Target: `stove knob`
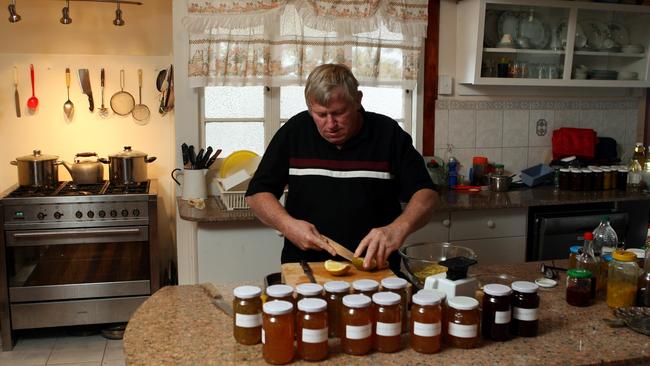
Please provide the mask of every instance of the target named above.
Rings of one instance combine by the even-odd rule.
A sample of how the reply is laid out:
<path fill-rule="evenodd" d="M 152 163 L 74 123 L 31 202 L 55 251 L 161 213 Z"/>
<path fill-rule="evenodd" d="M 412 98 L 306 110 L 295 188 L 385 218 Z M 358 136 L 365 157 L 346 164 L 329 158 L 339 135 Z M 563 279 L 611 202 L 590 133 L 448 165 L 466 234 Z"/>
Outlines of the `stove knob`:
<path fill-rule="evenodd" d="M 93 211 L 89 211 L 88 210 L 87 215 L 89 218 L 93 218 L 94 217 L 94 213 Z"/>
<path fill-rule="evenodd" d="M 99 212 L 98 211 L 99 217 L 104 218 L 106 216 L 106 212 L 103 210 L 101 210 Z"/>
<path fill-rule="evenodd" d="M 53 216 L 54 216 L 54 218 L 58 220 L 61 219 L 62 215 L 63 217 L 63 214 L 57 211 L 58 212 L 55 212 Z"/>
<path fill-rule="evenodd" d="M 44 220 L 44 219 L 46 215 L 47 214 L 45 214 L 41 212 L 40 211 L 37 215 L 37 218 L 40 220 Z"/>
<path fill-rule="evenodd" d="M 127 217 L 129 213 L 128 210 L 124 209 L 121 211 L 121 215 L 124 217 Z"/>
<path fill-rule="evenodd" d="M 134 209 L 133 212 L 133 216 L 138 217 L 140 214 L 140 210 L 138 209 Z"/>
<path fill-rule="evenodd" d="M 75 213 L 75 217 L 79 219 L 82 218 L 83 214 L 81 211 L 76 211 Z"/>
<path fill-rule="evenodd" d="M 113 217 L 117 217 L 117 211 L 115 210 L 111 210 L 110 212 L 110 216 Z"/>

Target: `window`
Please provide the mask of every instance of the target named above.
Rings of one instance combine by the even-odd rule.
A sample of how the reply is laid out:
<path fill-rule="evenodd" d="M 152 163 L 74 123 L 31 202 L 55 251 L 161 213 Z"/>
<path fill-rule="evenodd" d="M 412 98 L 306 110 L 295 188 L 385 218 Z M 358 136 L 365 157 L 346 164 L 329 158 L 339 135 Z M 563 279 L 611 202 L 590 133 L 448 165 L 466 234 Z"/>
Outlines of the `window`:
<path fill-rule="evenodd" d="M 304 99 L 304 86 L 288 86 L 273 88 L 257 86 L 234 87 L 230 86 L 204 87 L 201 98 L 201 109 L 204 145 L 223 149 L 221 156 L 226 156 L 236 150 L 251 150 L 262 156 L 265 147 L 279 127 L 294 115 L 307 109 Z M 412 120 L 413 100 L 411 91 L 399 88 L 362 87 L 358 88 L 363 92 L 362 104 L 366 110 L 387 115 L 394 119 L 415 138 Z"/>

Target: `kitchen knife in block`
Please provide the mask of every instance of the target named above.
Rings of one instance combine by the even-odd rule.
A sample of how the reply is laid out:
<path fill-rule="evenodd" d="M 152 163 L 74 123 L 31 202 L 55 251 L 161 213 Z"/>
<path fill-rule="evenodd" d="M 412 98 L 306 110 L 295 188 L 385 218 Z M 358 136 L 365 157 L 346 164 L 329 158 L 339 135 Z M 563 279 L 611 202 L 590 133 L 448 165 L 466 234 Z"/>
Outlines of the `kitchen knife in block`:
<path fill-rule="evenodd" d="M 355 266 L 359 269 L 363 269 L 363 258 L 355 258 L 354 253 L 342 245 L 324 235 L 321 235 L 322 238 L 327 241 L 327 243 L 333 247 L 338 255 L 344 258 L 349 261 Z M 373 258 L 371 261 L 370 270 L 376 268 L 376 262 Z"/>
<path fill-rule="evenodd" d="M 89 109 L 91 112 L 94 111 L 94 103 L 91 86 L 90 81 L 89 73 L 88 69 L 80 69 L 78 70 L 80 82 L 83 93 L 88 96 L 89 104 Z"/>

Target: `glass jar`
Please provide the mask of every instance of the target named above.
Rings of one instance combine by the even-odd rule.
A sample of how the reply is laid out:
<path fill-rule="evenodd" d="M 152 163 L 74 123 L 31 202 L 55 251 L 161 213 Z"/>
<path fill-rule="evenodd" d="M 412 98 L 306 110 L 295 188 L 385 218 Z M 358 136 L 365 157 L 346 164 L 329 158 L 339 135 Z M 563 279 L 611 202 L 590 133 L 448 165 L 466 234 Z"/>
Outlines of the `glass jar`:
<path fill-rule="evenodd" d="M 401 299 L 398 294 L 391 292 L 377 292 L 372 298 L 374 304 L 373 309 L 374 346 L 375 350 L 385 353 L 392 353 L 398 351 L 401 346 L 402 316 L 401 305 Z"/>
<path fill-rule="evenodd" d="M 626 168 L 618 168 L 616 174 L 616 186 L 617 190 L 625 191 L 627 189 L 627 185 L 628 169 Z"/>
<path fill-rule="evenodd" d="M 433 292 L 417 292 L 412 299 L 413 304 L 411 309 L 410 330 L 410 344 L 412 349 L 417 352 L 425 354 L 430 354 L 438 352 L 441 346 L 441 329 L 442 321 L 441 298 Z"/>
<path fill-rule="evenodd" d="M 594 180 L 594 176 L 593 172 L 589 169 L 582 169 L 583 183 L 582 190 L 585 191 L 589 191 L 593 190 Z"/>
<path fill-rule="evenodd" d="M 582 190 L 582 184 L 583 186 L 582 177 L 583 175 L 581 169 L 573 168 L 571 171 L 570 182 L 570 186 L 571 190 L 575 191 L 579 191 Z"/>
<path fill-rule="evenodd" d="M 297 295 L 296 302 L 297 302 L 305 298 L 323 298 L 323 288 L 320 284 L 312 283 L 305 283 L 297 285 L 296 290 Z"/>
<path fill-rule="evenodd" d="M 379 282 L 369 279 L 360 279 L 362 280 L 357 280 L 352 283 L 353 291 L 356 294 L 362 294 L 371 297 L 378 291 L 379 287 Z"/>
<path fill-rule="evenodd" d="M 325 300 L 316 298 L 306 298 L 298 302 L 298 308 L 297 349 L 298 353 L 303 360 L 310 361 L 320 361 L 326 359 L 328 355 L 328 320 L 327 303 Z"/>
<path fill-rule="evenodd" d="M 440 298 L 441 312 L 441 320 L 442 330 L 441 337 L 442 335 L 442 340 L 446 342 L 448 334 L 447 330 L 448 324 L 448 313 L 447 296 L 445 292 L 440 290 L 434 289 L 421 289 L 416 293 L 430 293 L 435 295 Z"/>
<path fill-rule="evenodd" d="M 295 353 L 294 346 L 294 321 L 293 304 L 286 301 L 273 300 L 275 301 L 267 301 L 263 306 L 264 313 L 263 318 L 262 341 L 263 344 L 262 349 L 263 357 L 266 362 L 272 364 L 286 364 L 292 361 Z"/>
<path fill-rule="evenodd" d="M 594 176 L 594 182 L 593 189 L 597 191 L 602 191 L 603 189 L 604 181 L 604 177 L 603 172 L 601 169 L 597 168 L 592 168 L 594 169 L 591 169 Z"/>
<path fill-rule="evenodd" d="M 575 245 L 570 247 L 569 262 L 568 269 L 577 268 L 577 257 L 580 253 L 580 251 L 582 247 L 581 245 Z"/>
<path fill-rule="evenodd" d="M 509 339 L 509 331 L 511 319 L 511 297 L 512 291 L 510 287 L 499 284 L 488 284 L 483 287 L 484 294 L 482 302 L 482 323 L 481 325 L 483 337 L 498 341 L 504 341 Z"/>
<path fill-rule="evenodd" d="M 504 166 L 503 164 L 494 164 L 494 170 L 493 174 L 496 175 L 501 176 L 505 175 L 505 171 Z"/>
<path fill-rule="evenodd" d="M 599 279 L 597 298 L 602 300 L 606 300 L 607 285 L 608 281 L 608 277 L 609 265 L 612 259 L 612 253 L 605 253 L 607 254 L 602 254 L 600 264 L 600 273 L 601 275 Z"/>
<path fill-rule="evenodd" d="M 641 275 L 639 276 L 637 286 L 637 294 L 636 305 L 642 307 L 650 307 L 650 245 L 646 246 L 643 271 Z"/>
<path fill-rule="evenodd" d="M 560 169 L 559 181 L 559 185 L 561 190 L 569 190 L 570 188 L 570 178 L 571 174 L 570 169 L 566 168 L 561 168 L 563 169 Z"/>
<path fill-rule="evenodd" d="M 607 290 L 607 305 L 612 308 L 627 307 L 635 304 L 638 278 L 640 271 L 636 261 L 636 256 L 633 252 L 617 250 L 612 253 L 612 260 L 609 266 Z"/>
<path fill-rule="evenodd" d="M 287 285 L 279 284 L 277 285 L 273 285 L 266 288 L 267 301 L 281 300 L 291 302 L 293 305 L 294 301 L 293 292 L 293 287 Z"/>
<path fill-rule="evenodd" d="M 487 180 L 488 158 L 481 156 L 474 156 L 472 162 L 472 166 L 471 181 L 472 185 L 483 186 L 488 184 Z"/>
<path fill-rule="evenodd" d="M 324 283 L 325 294 L 327 306 L 329 325 L 329 337 L 341 337 L 342 331 L 341 325 L 342 304 L 342 300 L 345 295 L 349 294 L 350 288 L 350 283 L 343 281 L 332 281 Z"/>
<path fill-rule="evenodd" d="M 451 346 L 458 348 L 473 348 L 477 346 L 479 341 L 479 323 L 480 321 L 478 308 L 479 304 L 477 300 L 471 297 L 457 296 L 452 298 L 448 299 L 448 341 Z"/>
<path fill-rule="evenodd" d="M 372 329 L 371 300 L 369 296 L 358 294 L 348 295 L 343 297 L 342 328 L 344 331 L 341 337 L 341 345 L 343 352 L 353 355 L 364 355 L 370 352 L 373 346 Z"/>
<path fill-rule="evenodd" d="M 253 286 L 241 286 L 234 289 L 233 310 L 234 314 L 233 325 L 234 338 L 238 343 L 246 345 L 253 345 L 261 342 L 262 320 L 262 302 L 260 296 L 262 291 L 259 287 Z"/>
<path fill-rule="evenodd" d="M 576 269 L 571 269 L 567 271 L 566 290 L 566 300 L 569 305 L 581 307 L 585 307 L 591 305 L 592 301 L 591 293 L 592 289 L 592 273 L 588 270 L 580 268 Z"/>
<path fill-rule="evenodd" d="M 611 169 L 607 168 L 602 168 L 603 174 L 603 190 L 608 190 L 612 189 L 612 174 Z"/>
<path fill-rule="evenodd" d="M 537 336 L 539 327 L 539 311 L 540 299 L 538 293 L 538 286 L 534 283 L 526 281 L 515 281 L 510 285 L 513 291 L 512 302 L 512 313 L 511 330 L 513 334 L 525 337 L 533 337 Z"/>
<path fill-rule="evenodd" d="M 381 280 L 381 286 L 383 291 L 393 292 L 399 295 L 401 299 L 401 304 L 402 314 L 401 318 L 402 326 L 402 333 L 406 332 L 407 328 L 407 321 L 408 299 L 408 283 L 405 279 L 396 277 L 389 277 Z"/>

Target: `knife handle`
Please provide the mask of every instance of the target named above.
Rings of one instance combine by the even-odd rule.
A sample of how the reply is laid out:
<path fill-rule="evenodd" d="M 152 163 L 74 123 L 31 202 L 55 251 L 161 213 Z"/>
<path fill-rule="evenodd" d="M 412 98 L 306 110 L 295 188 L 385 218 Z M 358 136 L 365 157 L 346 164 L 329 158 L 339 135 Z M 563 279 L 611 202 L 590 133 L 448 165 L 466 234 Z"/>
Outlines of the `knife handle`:
<path fill-rule="evenodd" d="M 89 107 L 89 109 L 92 113 L 94 110 L 94 101 L 92 95 L 88 95 Z"/>
<path fill-rule="evenodd" d="M 18 71 L 17 67 L 14 66 L 13 72 L 14 80 L 14 86 L 17 87 L 18 83 Z"/>
<path fill-rule="evenodd" d="M 70 70 L 69 68 L 66 68 L 65 72 L 66 86 L 68 88 L 70 87 L 70 83 L 71 79 Z"/>
<path fill-rule="evenodd" d="M 102 68 L 100 74 L 100 86 L 103 88 L 105 85 L 105 70 L 106 69 Z"/>

